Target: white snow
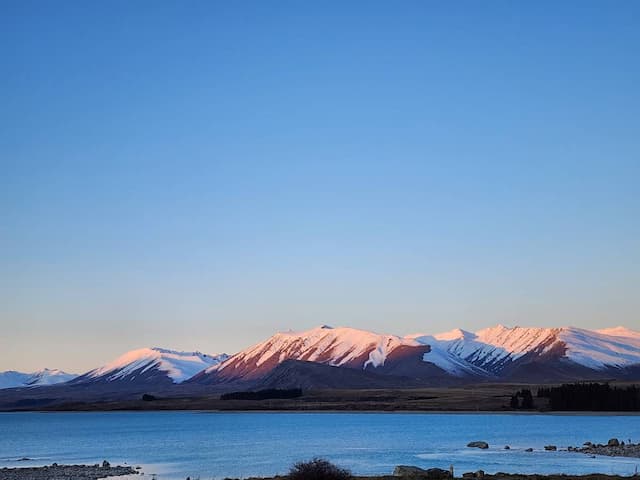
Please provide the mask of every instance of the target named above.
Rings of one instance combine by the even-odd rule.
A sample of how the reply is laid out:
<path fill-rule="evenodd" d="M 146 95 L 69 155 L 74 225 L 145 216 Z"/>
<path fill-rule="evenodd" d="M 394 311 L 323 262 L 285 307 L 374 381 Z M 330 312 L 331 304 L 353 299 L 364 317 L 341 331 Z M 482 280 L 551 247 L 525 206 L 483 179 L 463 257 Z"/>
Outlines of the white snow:
<path fill-rule="evenodd" d="M 385 335 L 345 327 L 335 328 L 324 326 L 301 332 L 282 332 L 233 356 L 227 361 L 208 368 L 207 372 L 232 366 L 258 367 L 266 363 L 279 363 L 288 359 L 306 360 L 339 366 L 350 365 L 357 359 L 363 359 L 362 369 L 370 365 L 376 367 L 384 365 L 389 354 L 401 346 L 430 345 L 431 351 L 423 355 L 423 360 L 431 363 L 456 376 L 475 374 L 491 377 L 511 362 L 527 354 L 544 354 L 557 347 L 560 352 L 565 351 L 566 358 L 584 366 L 597 369 L 640 363 L 640 333 L 621 327 L 599 331 L 592 331 L 568 327 L 559 328 L 507 327 L 503 324 L 473 332 L 457 329 L 434 335 L 415 334 L 404 337 Z"/>
<path fill-rule="evenodd" d="M 334 328 L 324 325 L 307 331 L 299 332 L 280 332 L 265 341 L 255 345 L 235 355 L 227 362 L 223 363 L 218 367 L 211 367 L 206 371 L 222 370 L 232 363 L 236 365 L 240 363 L 254 364 L 258 366 L 277 359 L 278 364 L 288 359 L 292 359 L 317 362 L 337 366 L 342 366 L 362 357 L 366 358 L 361 367 L 365 368 L 370 365 L 376 367 L 383 366 L 389 354 L 398 347 L 405 345 L 416 346 L 420 344 L 414 340 L 393 335 L 383 335 L 367 331 L 344 327 Z"/>
<path fill-rule="evenodd" d="M 70 374 L 57 369 L 46 369 L 31 373 L 26 373 L 14 371 L 0 372 L 0 389 L 9 388 L 35 386 L 52 385 L 68 381 L 76 377 L 76 374 Z"/>
<path fill-rule="evenodd" d="M 551 328 L 515 327 L 510 328 L 501 325 L 479 330 L 475 334 L 458 329 L 432 336 L 432 350 L 439 352 L 445 351 L 462 360 L 488 371 L 494 371 L 504 364 L 532 352 L 542 354 L 556 347 L 564 347 L 567 359 L 589 368 L 602 369 L 608 367 L 621 367 L 640 363 L 640 333 L 621 327 L 592 331 L 573 327 Z M 454 374 L 457 367 L 453 365 L 445 368 L 451 359 L 439 353 L 439 360 L 433 354 L 431 361 L 427 354 L 424 359 L 436 363 Z M 421 337 L 420 341 L 428 343 L 427 337 Z"/>
<path fill-rule="evenodd" d="M 434 336 L 426 335 L 413 335 L 410 337 L 423 344 L 430 346 L 430 351 L 423 355 L 423 361 L 432 363 L 447 372 L 457 376 L 464 376 L 470 374 L 485 374 L 486 372 L 448 350 L 451 343 L 472 334 L 457 329 L 457 330 Z"/>
<path fill-rule="evenodd" d="M 176 383 L 180 383 L 203 371 L 208 372 L 232 367 L 256 368 L 267 363 L 280 363 L 288 359 L 318 362 L 330 365 L 362 368 L 383 366 L 391 353 L 399 347 L 429 345 L 432 351 L 423 354 L 423 360 L 432 363 L 453 375 L 462 376 L 469 374 L 492 376 L 510 362 L 528 354 L 545 354 L 551 351 L 564 353 L 566 359 L 590 368 L 599 369 L 623 367 L 640 363 L 640 333 L 621 326 L 597 330 L 589 330 L 572 327 L 553 328 L 509 327 L 500 325 L 480 330 L 474 333 L 459 329 L 433 335 L 416 334 L 403 337 L 344 327 L 334 328 L 324 325 L 310 330 L 299 332 L 282 332 L 231 357 L 224 354 L 211 356 L 196 352 L 181 352 L 158 348 L 145 348 L 129 352 L 109 363 L 86 374 L 90 379 L 104 376 L 109 380 L 133 378 L 134 372 L 143 373 L 155 368 L 167 374 Z M 32 374 L 13 372 L 0 373 L 0 388 L 34 385 L 47 385 L 67 381 L 76 376 L 59 371 L 46 369 Z"/>
<path fill-rule="evenodd" d="M 640 339 L 640 332 L 632 330 L 623 326 L 619 326 L 615 327 L 595 330 L 595 332 L 605 335 L 621 337 L 632 338 L 636 338 Z"/>
<path fill-rule="evenodd" d="M 616 329 L 614 335 L 571 327 L 562 329 L 558 338 L 567 345 L 566 357 L 575 362 L 594 369 L 602 369 L 608 366 L 621 367 L 640 363 L 640 335 L 631 331 L 632 336 L 622 336 L 623 330 Z"/>
<path fill-rule="evenodd" d="M 204 369 L 217 365 L 228 358 L 227 354 L 209 355 L 198 352 L 181 352 L 156 347 L 154 348 L 144 348 L 127 352 L 113 361 L 86 374 L 87 378 L 94 378 L 106 376 L 107 380 L 111 381 L 125 378 L 139 370 L 141 374 L 153 368 L 164 372 L 176 383 L 180 383 L 192 377 Z"/>

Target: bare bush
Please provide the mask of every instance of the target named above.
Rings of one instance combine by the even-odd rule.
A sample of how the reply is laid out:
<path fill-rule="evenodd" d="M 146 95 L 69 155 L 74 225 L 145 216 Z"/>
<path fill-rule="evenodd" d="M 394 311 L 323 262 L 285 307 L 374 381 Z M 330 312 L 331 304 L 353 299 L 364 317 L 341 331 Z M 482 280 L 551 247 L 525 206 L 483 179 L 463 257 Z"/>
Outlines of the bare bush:
<path fill-rule="evenodd" d="M 348 470 L 340 468 L 324 459 L 319 458 L 315 458 L 306 462 L 298 462 L 290 469 L 289 476 L 290 480 L 347 480 L 351 478 L 351 472 Z"/>

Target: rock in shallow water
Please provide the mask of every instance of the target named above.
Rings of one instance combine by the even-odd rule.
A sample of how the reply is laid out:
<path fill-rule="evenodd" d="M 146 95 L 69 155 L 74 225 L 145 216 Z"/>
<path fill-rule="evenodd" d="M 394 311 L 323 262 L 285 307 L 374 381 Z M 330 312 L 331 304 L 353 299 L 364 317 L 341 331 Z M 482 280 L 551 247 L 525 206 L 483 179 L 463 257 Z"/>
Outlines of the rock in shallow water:
<path fill-rule="evenodd" d="M 488 449 L 489 447 L 488 443 L 483 441 L 475 441 L 467 444 L 467 447 L 484 449 Z"/>

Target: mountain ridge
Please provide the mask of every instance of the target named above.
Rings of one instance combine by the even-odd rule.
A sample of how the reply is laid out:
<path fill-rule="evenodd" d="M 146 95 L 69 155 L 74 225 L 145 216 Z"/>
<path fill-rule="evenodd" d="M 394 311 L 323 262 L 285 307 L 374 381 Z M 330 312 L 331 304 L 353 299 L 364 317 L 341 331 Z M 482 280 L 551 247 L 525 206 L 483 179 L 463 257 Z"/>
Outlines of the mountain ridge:
<path fill-rule="evenodd" d="M 640 333 L 623 326 L 592 330 L 575 327 L 508 327 L 499 324 L 473 332 L 458 328 L 442 333 L 399 336 L 346 327 L 335 328 L 325 325 L 298 332 L 280 332 L 233 355 L 209 355 L 199 352 L 183 352 L 157 347 L 132 350 L 105 364 L 78 376 L 56 377 L 55 370 L 45 370 L 43 375 L 28 382 L 25 374 L 14 372 L 0 373 L 0 388 L 37 386 L 42 388 L 50 384 L 90 387 L 101 384 L 100 391 L 115 390 L 173 389 L 177 385 L 212 388 L 246 388 L 263 383 L 270 377 L 272 383 L 290 384 L 285 372 L 289 372 L 307 386 L 312 383 L 302 380 L 304 371 L 312 375 L 317 385 L 336 385 L 345 388 L 366 383 L 365 378 L 372 378 L 372 385 L 394 385 L 398 378 L 410 379 L 406 385 L 447 385 L 478 382 L 551 382 L 593 379 L 640 379 Z M 367 372 L 374 375 L 358 375 L 352 372 L 338 372 L 337 368 Z M 342 380 L 321 377 L 334 374 Z M 309 364 L 323 365 L 331 368 L 315 367 Z M 278 368 L 286 361 L 289 366 Z"/>
<path fill-rule="evenodd" d="M 0 372 L 0 389 L 11 388 L 30 387 L 52 385 L 66 382 L 78 376 L 58 369 L 53 369 L 45 368 L 35 372 L 27 373 L 13 370 Z"/>

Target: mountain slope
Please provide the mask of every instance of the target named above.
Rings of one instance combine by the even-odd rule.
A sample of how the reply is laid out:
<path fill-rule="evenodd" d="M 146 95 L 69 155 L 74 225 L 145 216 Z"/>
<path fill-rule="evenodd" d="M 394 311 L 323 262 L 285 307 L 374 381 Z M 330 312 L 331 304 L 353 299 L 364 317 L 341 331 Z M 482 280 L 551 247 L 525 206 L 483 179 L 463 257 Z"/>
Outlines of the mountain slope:
<path fill-rule="evenodd" d="M 194 382 L 209 384 L 257 381 L 265 377 L 285 361 L 293 360 L 374 372 L 380 374 L 418 379 L 425 385 L 445 385 L 463 381 L 529 381 L 538 382 L 612 378 L 627 378 L 640 364 L 640 334 L 621 327 L 599 331 L 592 331 L 573 327 L 551 328 L 508 327 L 497 325 L 474 333 L 458 329 L 435 335 L 413 335 L 405 337 L 380 334 L 349 328 L 333 328 L 324 326 L 306 331 L 278 333 L 265 341 L 244 350 L 226 360 L 205 370 L 193 378 Z"/>
<path fill-rule="evenodd" d="M 202 383 L 213 383 L 237 381 L 250 381 L 262 378 L 286 360 L 294 360 L 338 367 L 371 371 L 380 374 L 419 378 L 426 380 L 439 378 L 444 381 L 451 373 L 428 360 L 426 355 L 430 350 L 429 346 L 412 338 L 381 334 L 344 327 L 336 328 L 322 326 L 307 331 L 279 333 L 260 343 L 240 352 L 218 365 L 212 366 L 197 376 L 192 380 Z M 451 365 L 459 361 L 452 357 Z"/>
<path fill-rule="evenodd" d="M 21 387 L 38 386 L 52 385 L 66 382 L 76 377 L 77 375 L 67 373 L 57 369 L 46 369 L 31 373 L 25 373 L 14 371 L 0 372 L 0 389 Z"/>
<path fill-rule="evenodd" d="M 304 390 L 331 389 L 360 389 L 383 388 L 410 388 L 424 385 L 415 379 L 399 376 L 381 374 L 366 370 L 340 367 L 313 362 L 294 360 L 285 360 L 267 374 L 257 383 L 252 388 L 257 389 L 269 389 L 274 388 L 281 389 L 300 388 Z"/>
<path fill-rule="evenodd" d="M 176 384 L 181 383 L 207 368 L 218 364 L 228 358 L 227 354 L 209 355 L 198 352 L 181 352 L 155 347 L 157 348 L 144 348 L 128 352 L 108 364 L 92 370 L 73 380 L 72 384 L 82 384 L 104 382 L 119 382 L 155 384 Z"/>
<path fill-rule="evenodd" d="M 196 352 L 180 352 L 158 348 L 147 348 L 131 351 L 109 363 L 55 387 L 61 395 L 87 396 L 91 393 L 102 398 L 114 398 L 125 393 L 204 391 L 252 388 L 256 385 L 307 385 L 311 388 L 360 388 L 369 381 L 371 388 L 382 385 L 441 386 L 481 381 L 534 383 L 613 379 L 640 380 L 640 333 L 621 327 L 593 331 L 572 327 L 551 328 L 509 327 L 498 325 L 474 333 L 458 329 L 435 335 L 414 335 L 403 337 L 348 328 L 319 327 L 307 331 L 279 333 L 230 357 L 224 354 L 212 356 Z M 45 370 L 34 375 L 8 371 L 0 375 L 0 386 L 15 387 L 52 384 L 69 380 L 70 376 L 59 371 Z"/>
<path fill-rule="evenodd" d="M 621 327 L 597 331 L 593 331 L 574 327 L 552 328 L 541 328 L 507 327 L 499 325 L 473 333 L 457 330 L 432 336 L 415 337 L 420 341 L 430 343 L 433 349 L 445 351 L 465 362 L 485 372 L 487 376 L 510 379 L 519 378 L 539 380 L 597 378 L 605 378 L 636 365 L 640 364 L 640 334 Z"/>

